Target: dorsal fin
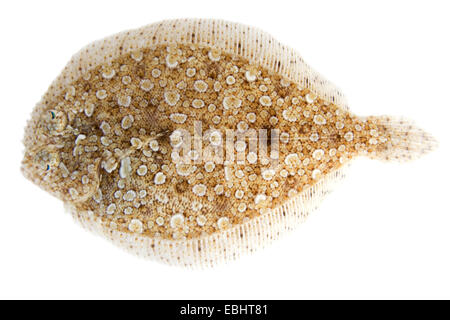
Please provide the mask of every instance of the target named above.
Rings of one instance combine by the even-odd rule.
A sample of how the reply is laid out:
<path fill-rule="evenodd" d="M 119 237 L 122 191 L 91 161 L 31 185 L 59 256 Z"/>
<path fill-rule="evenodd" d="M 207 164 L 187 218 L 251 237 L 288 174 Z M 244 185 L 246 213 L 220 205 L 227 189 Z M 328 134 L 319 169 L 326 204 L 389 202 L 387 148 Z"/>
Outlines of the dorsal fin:
<path fill-rule="evenodd" d="M 303 87 L 311 90 L 322 98 L 347 110 L 347 102 L 342 92 L 334 85 L 305 63 L 300 55 L 294 50 L 282 44 L 267 33 L 256 28 L 237 23 L 219 20 L 199 19 L 179 19 L 163 21 L 132 30 L 122 32 L 91 43 L 74 55 L 61 73 L 54 81 L 34 112 L 46 107 L 44 103 L 46 100 L 50 105 L 63 92 L 68 85 L 79 78 L 88 71 L 102 64 L 108 63 L 120 56 L 144 48 L 149 48 L 163 44 L 193 44 L 210 46 L 247 59 L 252 63 L 260 65 L 275 73 L 283 76 Z"/>

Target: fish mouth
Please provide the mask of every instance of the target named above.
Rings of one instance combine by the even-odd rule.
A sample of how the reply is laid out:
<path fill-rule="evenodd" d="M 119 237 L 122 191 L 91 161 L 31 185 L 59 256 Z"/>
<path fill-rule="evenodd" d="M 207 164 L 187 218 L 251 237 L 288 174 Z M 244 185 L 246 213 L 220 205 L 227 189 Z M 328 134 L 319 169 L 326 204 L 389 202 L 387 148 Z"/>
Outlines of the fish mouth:
<path fill-rule="evenodd" d="M 35 178 L 37 178 L 35 173 L 39 170 L 38 166 L 34 163 L 33 162 L 34 154 L 32 151 L 26 150 L 23 153 L 23 157 L 21 163 L 20 170 L 23 176 L 29 180 L 36 184 Z"/>

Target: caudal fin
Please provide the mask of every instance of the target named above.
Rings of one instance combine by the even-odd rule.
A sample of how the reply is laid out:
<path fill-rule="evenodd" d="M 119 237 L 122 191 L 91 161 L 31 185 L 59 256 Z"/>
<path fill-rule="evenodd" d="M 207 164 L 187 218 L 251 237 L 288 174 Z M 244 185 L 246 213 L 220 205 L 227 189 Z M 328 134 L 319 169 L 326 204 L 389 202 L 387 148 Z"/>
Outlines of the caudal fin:
<path fill-rule="evenodd" d="M 384 128 L 389 138 L 387 142 L 378 148 L 375 149 L 374 152 L 368 154 L 369 157 L 381 160 L 390 161 L 408 161 L 416 159 L 423 155 L 432 151 L 438 146 L 438 142 L 434 137 L 417 126 L 416 126 L 414 122 L 408 119 L 388 116 L 380 116 L 378 117 L 371 117 L 367 118 L 375 122 L 379 127 Z"/>

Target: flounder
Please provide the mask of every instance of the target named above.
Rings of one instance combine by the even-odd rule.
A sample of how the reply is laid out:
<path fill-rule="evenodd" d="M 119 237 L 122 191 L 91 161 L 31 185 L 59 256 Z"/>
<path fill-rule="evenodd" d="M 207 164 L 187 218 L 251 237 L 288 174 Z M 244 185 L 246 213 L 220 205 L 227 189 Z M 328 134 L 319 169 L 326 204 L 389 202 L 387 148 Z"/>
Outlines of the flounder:
<path fill-rule="evenodd" d="M 92 43 L 74 55 L 35 108 L 25 130 L 22 170 L 26 177 L 64 202 L 66 207 L 81 225 L 133 253 L 170 264 L 186 266 L 210 266 L 233 259 L 266 245 L 303 221 L 344 174 L 344 170 L 353 159 L 362 156 L 383 160 L 411 160 L 433 149 L 437 141 L 408 120 L 386 116 L 360 117 L 349 111 L 343 94 L 332 84 L 308 66 L 297 53 L 258 29 L 227 21 L 184 19 L 159 22 L 134 30 L 123 32 Z"/>

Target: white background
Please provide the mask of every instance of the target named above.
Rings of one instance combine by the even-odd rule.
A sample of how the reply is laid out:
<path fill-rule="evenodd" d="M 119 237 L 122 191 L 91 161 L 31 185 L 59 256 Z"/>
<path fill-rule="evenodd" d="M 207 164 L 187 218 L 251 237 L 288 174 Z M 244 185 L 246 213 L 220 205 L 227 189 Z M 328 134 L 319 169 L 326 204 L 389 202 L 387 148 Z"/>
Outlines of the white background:
<path fill-rule="evenodd" d="M 171 0 L 149 1 L 80 1 L 2 1 L 0 7 L 1 161 L 0 266 L 0 298 L 128 298 L 169 299 L 312 298 L 450 298 L 450 271 L 449 149 L 450 8 L 447 1 L 233 1 L 179 1 Z M 35 104 L 72 55 L 85 44 L 113 33 L 165 19 L 182 17 L 220 18 L 260 27 L 300 52 L 309 64 L 343 89 L 354 112 L 362 115 L 375 114 L 407 115 L 440 139 L 440 149 L 416 162 L 402 165 L 357 159 L 345 181 L 301 227 L 266 249 L 233 263 L 210 270 L 192 271 L 167 266 L 136 258 L 78 227 L 63 210 L 62 203 L 23 178 L 19 170 L 23 147 L 21 143 L 23 128 Z"/>

